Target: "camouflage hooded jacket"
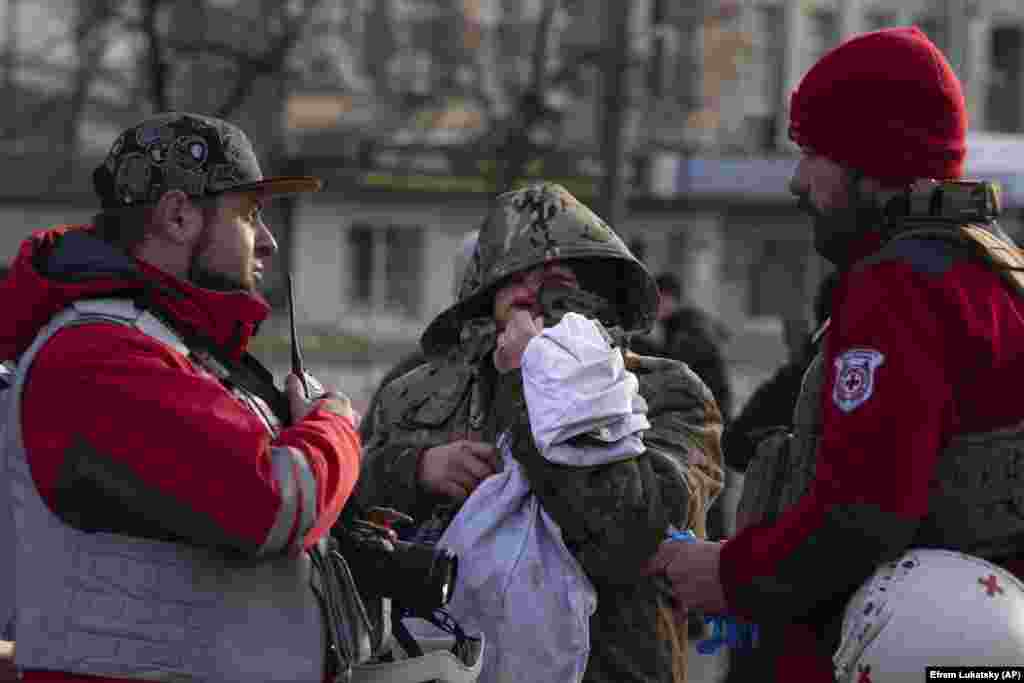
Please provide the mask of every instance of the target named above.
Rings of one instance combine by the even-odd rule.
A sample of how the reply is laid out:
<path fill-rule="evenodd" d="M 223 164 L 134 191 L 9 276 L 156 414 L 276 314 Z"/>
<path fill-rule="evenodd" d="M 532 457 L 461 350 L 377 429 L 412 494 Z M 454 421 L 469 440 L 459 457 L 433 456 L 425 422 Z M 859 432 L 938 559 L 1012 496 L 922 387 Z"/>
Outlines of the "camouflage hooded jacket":
<path fill-rule="evenodd" d="M 499 376 L 493 368 L 494 323 L 480 316 L 459 325 L 455 345 L 437 344 L 437 320 L 424 334 L 424 346 L 434 352 L 428 361 L 382 388 L 373 414 L 367 416 L 363 474 L 357 495 L 361 506 L 386 505 L 409 513 L 420 522 L 434 519 L 445 525 L 458 510 L 451 500 L 426 493 L 417 484 L 418 458 L 426 449 L 470 436 L 492 443 L 500 431 L 511 430 L 515 453 L 544 508 L 561 527 L 564 540 L 598 589 L 598 610 L 591 620 L 592 646 L 585 681 L 667 683 L 672 680 L 672 647 L 656 633 L 658 597 L 653 585 L 640 571 L 665 536 L 669 524 L 702 533 L 706 510 L 722 487 L 721 417 L 709 390 L 683 362 L 630 355 L 626 364 L 637 376 L 652 428 L 643 435 L 647 451 L 635 459 L 601 466 L 580 468 L 555 465 L 542 458 L 532 440 L 518 371 Z M 509 263 L 515 256 L 516 237 L 536 230 L 516 224 L 512 239 L 494 228 L 523 213 L 546 214 L 555 225 L 545 237 L 558 240 L 562 258 L 589 258 L 582 248 L 573 251 L 565 223 L 582 224 L 585 231 L 603 230 L 598 246 L 641 274 L 646 274 L 618 238 L 600 220 L 559 187 L 543 186 L 503 196 L 505 202 L 483 227 L 479 256 L 467 276 L 466 293 L 453 308 L 461 316 L 474 309 L 476 292 L 493 293 L 495 281 L 544 261 L 522 257 L 515 269 L 489 267 L 488 260 Z M 557 209 L 537 211 L 536 201 L 561 203 Z M 497 259 L 487 256 L 488 244 L 504 245 Z"/>

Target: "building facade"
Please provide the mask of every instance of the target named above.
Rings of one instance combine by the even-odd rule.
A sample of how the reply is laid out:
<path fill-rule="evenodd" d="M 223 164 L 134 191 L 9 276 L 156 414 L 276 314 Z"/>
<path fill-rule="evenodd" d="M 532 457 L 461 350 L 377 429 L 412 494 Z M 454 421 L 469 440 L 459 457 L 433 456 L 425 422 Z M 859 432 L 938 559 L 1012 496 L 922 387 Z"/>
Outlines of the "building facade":
<path fill-rule="evenodd" d="M 284 207 L 275 218 L 282 229 L 283 250 L 300 295 L 300 322 L 409 343 L 451 299 L 453 262 L 464 234 L 478 226 L 501 179 L 504 158 L 525 146 L 519 179 L 554 179 L 597 207 L 604 164 L 602 133 L 610 97 L 622 105 L 629 212 L 616 227 L 653 272 L 671 271 L 681 277 L 690 300 L 718 316 L 734 333 L 728 353 L 743 377 L 760 378 L 783 359 L 783 322 L 808 320 L 812 293 L 828 267 L 811 249 L 807 224 L 786 189 L 797 155 L 786 136 L 788 94 L 819 55 L 853 33 L 888 26 L 918 24 L 944 50 L 964 83 L 972 125 L 968 174 L 999 180 L 1008 208 L 1004 223 L 1018 234 L 1024 185 L 1024 7 L 1015 0 L 642 0 L 321 0 L 287 53 L 287 70 L 258 81 L 238 113 L 273 169 L 320 174 L 327 182 L 324 193 Z M 5 23 L 0 71 L 17 105 L 8 112 L 0 149 L 17 172 L 0 190 L 0 217 L 7 226 L 0 248 L 7 259 L 26 232 L 57 222 L 87 221 L 93 209 L 86 171 L 108 147 L 117 129 L 147 112 L 144 40 L 78 31 L 89 8 L 115 6 L 130 26 L 144 21 L 143 3 L 64 3 L 53 0 L 0 0 Z M 239 68 L 187 47 L 186 38 L 258 61 L 281 32 L 277 14 L 284 5 L 266 0 L 166 0 L 160 3 L 164 34 L 194 59 L 178 62 L 169 92 L 193 108 L 211 113 Z M 620 92 L 611 93 L 601 73 L 612 50 L 620 48 L 629 62 Z M 55 176 L 54 139 L 74 141 L 79 157 Z M 51 113 L 51 124 L 16 129 L 41 111 Z M 616 21 L 629 26 L 625 45 L 610 43 Z M 83 82 L 83 64 L 95 64 L 98 78 Z M 271 281 L 273 301 L 280 301 L 279 282 Z M 65 134 L 71 120 L 78 121 L 74 137 Z"/>
<path fill-rule="evenodd" d="M 654 272 L 673 271 L 682 278 L 691 301 L 717 315 L 735 332 L 729 354 L 750 377 L 760 378 L 785 356 L 781 338 L 784 321 L 808 321 L 813 290 L 829 268 L 811 248 L 807 223 L 786 191 L 797 153 L 786 137 L 788 94 L 819 55 L 854 33 L 886 26 L 917 24 L 947 53 L 966 89 L 972 128 L 968 173 L 1001 181 L 1008 209 L 1004 224 L 1016 233 L 1024 195 L 1021 147 L 1024 8 L 1012 0 L 771 1 L 681 3 L 657 0 L 633 4 L 629 49 L 632 64 L 626 88 L 630 207 L 627 218 L 616 227 Z M 451 266 L 463 233 L 476 227 L 488 207 L 486 115 L 453 132 L 424 125 L 412 144 L 398 144 L 381 131 L 356 154 L 352 140 L 361 134 L 357 125 L 346 133 L 347 156 L 318 156 L 322 131 L 297 130 L 294 140 L 302 162 L 329 177 L 328 190 L 301 208 L 294 266 L 318 293 L 308 300 L 306 314 L 324 324 L 373 324 L 376 335 L 416 333 L 451 300 Z M 405 27 L 390 40 L 419 55 L 415 69 L 410 60 L 391 62 L 393 97 L 409 90 L 465 92 L 479 87 L 497 111 L 510 82 L 529 83 L 531 36 L 546 3 L 446 2 L 399 2 Z M 538 176 L 562 180 L 585 201 L 595 201 L 602 168 L 600 130 L 604 107 L 598 61 L 587 61 L 606 38 L 607 12 L 621 12 L 622 2 L 567 2 L 553 24 L 559 35 L 550 48 L 549 74 L 565 74 L 565 64 L 575 65 L 570 79 L 551 82 L 562 149 L 537 157 Z M 443 56 L 430 51 L 439 22 L 460 20 Z M 474 82 L 471 66 L 493 59 L 505 65 L 499 74 Z M 477 142 L 468 147 L 444 144 L 462 134 Z M 445 81 L 440 74 L 462 74 L 462 81 Z"/>

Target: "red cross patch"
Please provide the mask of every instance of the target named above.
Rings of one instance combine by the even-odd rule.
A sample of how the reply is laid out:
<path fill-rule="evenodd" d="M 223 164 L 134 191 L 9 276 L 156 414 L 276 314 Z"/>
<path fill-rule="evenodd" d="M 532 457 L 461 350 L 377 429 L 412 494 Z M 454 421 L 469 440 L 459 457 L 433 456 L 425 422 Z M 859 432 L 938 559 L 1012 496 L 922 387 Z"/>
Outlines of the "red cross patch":
<path fill-rule="evenodd" d="M 871 676 L 871 665 L 863 665 L 858 667 L 858 674 L 857 683 L 873 683 Z"/>
<path fill-rule="evenodd" d="M 1005 589 L 998 585 L 998 580 L 996 576 L 990 573 L 987 577 L 978 579 L 978 583 L 985 587 L 986 593 L 989 597 L 993 597 L 996 593 L 1003 594 Z"/>
<path fill-rule="evenodd" d="M 876 369 L 884 363 L 886 357 L 877 350 L 865 348 L 854 348 L 841 353 L 834 361 L 836 374 L 833 392 L 833 402 L 844 412 L 849 413 L 867 401 L 874 391 Z"/>

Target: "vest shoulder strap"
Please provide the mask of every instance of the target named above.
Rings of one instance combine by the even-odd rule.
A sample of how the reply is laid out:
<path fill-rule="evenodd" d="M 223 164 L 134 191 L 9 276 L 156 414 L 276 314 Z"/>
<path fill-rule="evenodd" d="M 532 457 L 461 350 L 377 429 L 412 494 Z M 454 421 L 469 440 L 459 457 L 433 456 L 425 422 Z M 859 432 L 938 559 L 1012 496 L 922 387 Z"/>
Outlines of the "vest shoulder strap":
<path fill-rule="evenodd" d="M 878 263 L 894 260 L 904 260 L 916 271 L 936 275 L 943 275 L 959 260 L 974 259 L 999 275 L 1010 290 L 1019 296 L 1024 297 L 1024 252 L 995 224 L 966 223 L 933 226 L 928 225 L 903 231 L 894 236 L 879 252 L 857 263 L 855 269 L 862 269 Z"/>
<path fill-rule="evenodd" d="M 966 241 L 957 230 L 941 229 L 923 229 L 903 232 L 895 236 L 877 252 L 857 262 L 854 267 L 855 270 L 863 270 L 878 264 L 894 261 L 902 261 L 908 264 L 914 271 L 930 275 L 941 275 L 949 271 L 956 262 L 969 256 Z"/>
<path fill-rule="evenodd" d="M 186 357 L 191 355 L 191 351 L 178 333 L 148 310 L 141 309 L 130 299 L 111 299 L 91 299 L 76 301 L 52 320 L 51 325 L 57 327 L 66 327 L 101 322 L 108 322 L 133 327 L 173 349 Z"/>

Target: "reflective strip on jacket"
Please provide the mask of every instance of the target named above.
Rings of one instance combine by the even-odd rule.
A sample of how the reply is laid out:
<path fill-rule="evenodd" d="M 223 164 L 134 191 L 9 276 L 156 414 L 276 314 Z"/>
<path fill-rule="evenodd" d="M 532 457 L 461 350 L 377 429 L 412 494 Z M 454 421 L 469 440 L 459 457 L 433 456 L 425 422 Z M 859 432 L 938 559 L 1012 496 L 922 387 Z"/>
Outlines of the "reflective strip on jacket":
<path fill-rule="evenodd" d="M 319 683 L 324 677 L 324 633 L 320 608 L 310 586 L 310 560 L 305 552 L 295 557 L 282 554 L 243 563 L 218 551 L 109 533 L 87 533 L 67 525 L 48 508 L 39 493 L 30 472 L 21 432 L 21 398 L 27 374 L 38 351 L 57 331 L 84 316 L 97 315 L 85 301 L 57 316 L 37 337 L 31 348 L 22 356 L 10 395 L 6 425 L 6 477 L 10 491 L 15 541 L 17 664 L 22 670 L 47 670 L 98 676 L 157 681 L 217 681 L 221 682 L 298 681 Z M 150 316 L 143 326 L 142 315 L 128 300 L 113 308 L 107 300 L 101 318 L 132 325 L 187 355 L 188 351 L 174 333 Z"/>

